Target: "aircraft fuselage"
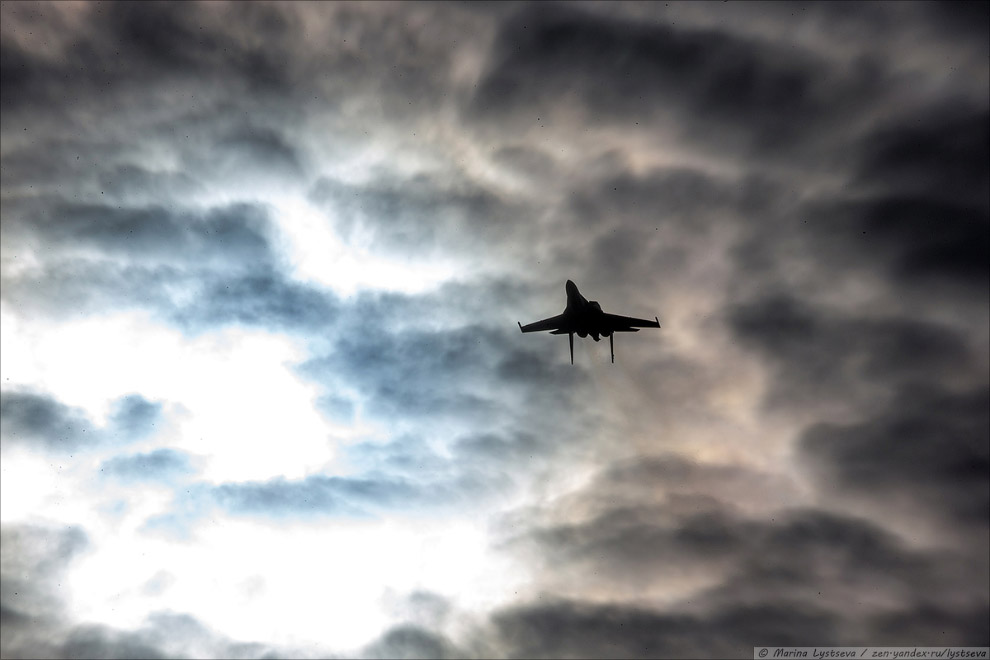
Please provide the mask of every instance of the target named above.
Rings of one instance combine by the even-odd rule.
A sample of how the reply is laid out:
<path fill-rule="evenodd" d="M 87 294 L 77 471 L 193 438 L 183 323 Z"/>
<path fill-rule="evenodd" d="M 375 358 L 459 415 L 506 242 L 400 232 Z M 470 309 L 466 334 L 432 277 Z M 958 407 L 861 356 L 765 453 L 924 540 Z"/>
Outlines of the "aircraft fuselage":
<path fill-rule="evenodd" d="M 601 337 L 608 337 L 611 333 L 604 323 L 604 313 L 598 301 L 588 301 L 579 291 L 576 285 L 571 280 L 567 280 L 565 287 L 567 298 L 566 307 L 563 314 L 566 319 L 573 324 L 576 333 L 581 339 L 590 335 L 595 341 L 599 341 Z"/>

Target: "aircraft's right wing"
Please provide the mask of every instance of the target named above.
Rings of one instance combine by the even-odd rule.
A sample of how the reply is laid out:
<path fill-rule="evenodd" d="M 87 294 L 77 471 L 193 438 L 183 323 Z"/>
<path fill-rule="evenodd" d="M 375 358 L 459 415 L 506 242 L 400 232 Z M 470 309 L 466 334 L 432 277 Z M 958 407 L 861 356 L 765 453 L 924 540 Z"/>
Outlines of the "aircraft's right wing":
<path fill-rule="evenodd" d="M 565 325 L 564 320 L 564 315 L 561 314 L 556 316 L 525 325 L 519 324 L 520 330 L 524 333 L 544 331 L 559 331 L 563 329 Z"/>
<path fill-rule="evenodd" d="M 651 327 L 660 328 L 659 320 L 649 320 L 606 313 L 604 315 L 605 324 L 610 331 L 617 332 L 633 332 L 638 331 L 637 328 L 649 328 Z"/>

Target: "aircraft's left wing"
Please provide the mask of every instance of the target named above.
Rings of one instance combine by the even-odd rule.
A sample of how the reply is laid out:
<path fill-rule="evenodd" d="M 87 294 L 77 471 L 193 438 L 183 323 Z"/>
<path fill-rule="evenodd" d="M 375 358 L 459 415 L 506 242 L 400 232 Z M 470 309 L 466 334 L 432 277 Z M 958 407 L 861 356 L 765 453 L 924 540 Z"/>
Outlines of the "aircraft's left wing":
<path fill-rule="evenodd" d="M 604 324 L 610 332 L 636 332 L 638 328 L 659 328 L 660 326 L 658 319 L 652 320 L 648 320 L 605 313 L 604 315 Z"/>
<path fill-rule="evenodd" d="M 543 331 L 551 331 L 564 329 L 564 315 L 563 314 L 525 325 L 519 324 L 520 330 L 524 333 Z"/>

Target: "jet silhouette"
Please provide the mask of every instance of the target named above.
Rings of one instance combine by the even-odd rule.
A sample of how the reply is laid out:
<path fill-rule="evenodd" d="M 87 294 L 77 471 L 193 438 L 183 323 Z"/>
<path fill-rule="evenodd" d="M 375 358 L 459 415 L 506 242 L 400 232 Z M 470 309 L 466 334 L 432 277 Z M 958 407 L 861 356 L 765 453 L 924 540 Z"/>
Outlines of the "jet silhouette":
<path fill-rule="evenodd" d="M 582 339 L 590 334 L 597 343 L 602 336 L 609 337 L 612 364 L 614 361 L 614 352 L 613 333 L 618 332 L 638 332 L 638 328 L 651 327 L 660 328 L 658 317 L 653 321 L 605 313 L 597 301 L 589 301 L 582 296 L 573 282 L 568 280 L 565 286 L 567 297 L 566 308 L 562 314 L 526 325 L 517 322 L 522 333 L 549 331 L 553 334 L 568 334 L 571 362 L 573 366 L 573 336 L 576 332 Z"/>

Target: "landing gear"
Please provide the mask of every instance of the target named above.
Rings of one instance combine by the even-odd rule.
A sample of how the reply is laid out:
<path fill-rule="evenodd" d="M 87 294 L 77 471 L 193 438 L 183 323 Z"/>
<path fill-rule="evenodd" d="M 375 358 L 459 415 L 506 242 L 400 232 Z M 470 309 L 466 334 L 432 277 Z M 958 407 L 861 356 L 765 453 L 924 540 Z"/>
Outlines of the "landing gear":
<path fill-rule="evenodd" d="M 609 336 L 610 343 L 611 361 L 614 365 L 614 346 L 613 341 L 614 333 L 610 333 Z"/>
<path fill-rule="evenodd" d="M 573 332 L 569 332 L 571 333 L 568 333 L 569 339 L 570 357 L 571 361 L 571 365 L 573 365 L 574 364 L 573 359 Z"/>

